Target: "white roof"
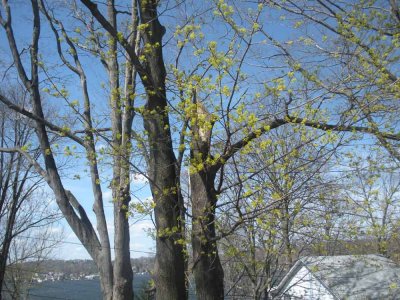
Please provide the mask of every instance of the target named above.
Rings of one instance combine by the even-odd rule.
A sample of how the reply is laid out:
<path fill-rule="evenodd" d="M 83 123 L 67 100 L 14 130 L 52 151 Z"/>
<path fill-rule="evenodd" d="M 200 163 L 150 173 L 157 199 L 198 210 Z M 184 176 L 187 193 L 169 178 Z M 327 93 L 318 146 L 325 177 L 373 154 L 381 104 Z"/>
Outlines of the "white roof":
<path fill-rule="evenodd" d="M 300 268 L 304 266 L 338 299 L 400 299 L 400 267 L 391 260 L 379 255 L 345 255 L 341 256 L 318 256 L 304 257 L 298 260 L 274 291 L 278 295 L 285 291 L 285 287 L 293 276 L 297 273 Z"/>

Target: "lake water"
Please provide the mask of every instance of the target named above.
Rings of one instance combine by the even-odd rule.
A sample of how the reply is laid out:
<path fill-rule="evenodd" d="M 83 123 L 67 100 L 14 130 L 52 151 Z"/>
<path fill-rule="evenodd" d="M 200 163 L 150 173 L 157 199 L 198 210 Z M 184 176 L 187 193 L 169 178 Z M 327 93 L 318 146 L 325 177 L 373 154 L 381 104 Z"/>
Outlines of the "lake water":
<path fill-rule="evenodd" d="M 44 282 L 36 285 L 30 288 L 28 298 L 30 300 L 48 300 L 52 299 L 57 300 L 97 300 L 101 299 L 101 293 L 99 279 L 93 280 L 80 280 L 70 281 L 70 280 L 50 282 Z M 135 300 L 141 300 L 146 298 L 139 297 L 141 296 L 146 285 L 150 279 L 150 275 L 135 275 L 133 285 L 135 293 Z M 189 293 L 189 300 L 196 300 L 193 290 L 191 289 Z"/>
<path fill-rule="evenodd" d="M 98 279 L 93 280 L 70 280 L 50 282 L 49 281 L 38 284 L 30 288 L 28 299 L 31 300 L 61 299 L 66 300 L 96 300 L 101 299 L 100 283 Z M 150 275 L 135 275 L 134 286 L 135 293 L 139 296 L 139 295 L 143 290 L 150 279 Z"/>

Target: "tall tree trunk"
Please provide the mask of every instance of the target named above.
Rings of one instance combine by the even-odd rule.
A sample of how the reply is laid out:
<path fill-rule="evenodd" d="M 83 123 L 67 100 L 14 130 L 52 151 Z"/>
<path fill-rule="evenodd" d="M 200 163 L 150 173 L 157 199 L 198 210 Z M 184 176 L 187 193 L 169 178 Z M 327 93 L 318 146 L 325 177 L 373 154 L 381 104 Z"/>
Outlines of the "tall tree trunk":
<path fill-rule="evenodd" d="M 185 271 L 184 239 L 183 232 L 182 207 L 178 180 L 179 176 L 176 172 L 176 159 L 173 148 L 168 116 L 165 82 L 166 73 L 163 59 L 162 46 L 162 38 L 166 29 L 159 23 L 157 12 L 158 0 L 139 1 L 141 23 L 148 25 L 142 33 L 144 45 L 150 45 L 151 51 L 145 51 L 145 68 L 149 78 L 142 78 L 146 87 L 147 99 L 144 115 L 144 127 L 148 134 L 149 153 L 148 162 L 148 169 L 152 194 L 156 206 L 154 211 L 157 231 L 156 242 L 156 252 L 155 273 L 156 295 L 157 300 L 165 299 L 170 300 L 187 298 Z"/>
<path fill-rule="evenodd" d="M 149 154 L 149 169 L 148 167 L 152 195 L 156 205 L 154 209 L 157 233 L 156 240 L 156 260 L 155 267 L 156 299 L 186 299 L 187 296 L 185 278 L 185 259 L 183 251 L 183 243 L 184 241 L 180 198 L 178 190 L 179 186 L 175 167 L 176 159 L 172 149 L 172 143 L 169 129 L 169 123 L 166 113 L 166 106 L 165 99 L 157 97 L 149 97 L 146 107 L 147 112 L 156 112 L 154 113 L 146 113 L 144 120 L 144 124 L 145 128 L 149 133 L 148 141 L 150 149 Z"/>
<path fill-rule="evenodd" d="M 111 183 L 114 205 L 114 240 L 115 256 L 114 265 L 113 300 L 133 299 L 133 284 L 132 286 L 133 274 L 130 258 L 130 250 L 129 246 L 130 242 L 129 223 L 127 215 L 130 199 L 130 188 L 129 167 L 130 151 L 127 146 L 127 142 L 130 138 L 130 132 L 127 133 L 123 132 L 122 107 L 122 100 L 119 81 L 119 65 L 117 55 L 117 38 L 112 36 L 109 38 L 109 56 L 107 61 L 111 93 L 110 97 L 112 136 L 112 145 L 114 154 L 113 159 L 113 178 Z M 107 11 L 110 24 L 117 30 L 116 14 L 114 0 L 107 0 Z M 128 133 L 129 136 L 123 136 Z M 130 128 L 131 122 L 128 127 Z"/>
<path fill-rule="evenodd" d="M 215 300 L 224 298 L 224 275 L 218 253 L 217 243 L 215 239 L 216 234 L 215 229 L 215 206 L 217 199 L 214 189 L 214 184 L 215 174 L 209 174 L 212 172 L 205 172 L 201 171 L 190 174 L 190 178 L 192 205 L 192 214 L 193 218 L 192 225 L 192 242 L 194 266 L 193 265 L 196 287 L 196 291 L 197 299 L 202 300 Z"/>
<path fill-rule="evenodd" d="M 218 253 L 215 225 L 215 213 L 217 198 L 214 184 L 218 167 L 212 164 L 208 163 L 210 157 L 213 162 L 210 152 L 211 143 L 212 121 L 208 113 L 201 103 L 197 103 L 196 92 L 194 91 L 193 99 L 197 108 L 193 112 L 192 121 L 191 158 L 190 175 L 190 182 L 192 209 L 192 229 L 193 267 L 195 278 L 197 299 L 201 300 L 224 299 L 224 274 Z"/>
<path fill-rule="evenodd" d="M 185 259 L 183 251 L 183 226 L 181 216 L 181 207 L 178 189 L 179 185 L 176 179 L 175 158 L 172 148 L 172 144 L 169 129 L 165 129 L 169 126 L 169 122 L 165 115 L 165 106 L 153 106 L 154 102 L 159 102 L 160 99 L 150 99 L 147 106 L 147 111 L 156 111 L 156 114 L 150 114 L 145 117 L 145 129 L 150 133 L 149 138 L 150 151 L 149 156 L 149 171 L 150 185 L 155 205 L 154 209 L 157 233 L 156 240 L 156 256 L 155 269 L 156 299 L 186 299 L 187 296 L 185 278 Z"/>

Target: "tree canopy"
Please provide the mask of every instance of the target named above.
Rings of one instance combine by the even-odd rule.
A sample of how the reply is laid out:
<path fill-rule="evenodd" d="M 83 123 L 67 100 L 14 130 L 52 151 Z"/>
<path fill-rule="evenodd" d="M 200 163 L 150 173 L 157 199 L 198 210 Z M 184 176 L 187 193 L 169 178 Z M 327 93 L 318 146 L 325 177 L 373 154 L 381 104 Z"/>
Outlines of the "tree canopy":
<path fill-rule="evenodd" d="M 154 275 L 156 299 L 187 299 L 188 283 L 193 274 L 198 299 L 223 299 L 227 294 L 240 290 L 235 284 L 244 276 L 252 283 L 254 299 L 259 299 L 270 292 L 274 273 L 283 271 L 303 252 L 329 254 L 348 251 L 349 244 L 375 238 L 379 253 L 389 255 L 389 244 L 397 240 L 397 197 L 398 185 L 394 184 L 399 160 L 398 143 L 399 52 L 400 24 L 399 3 L 393 0 L 319 1 L 141 1 L 56 1 L 32 0 L 28 3 L 16 4 L 3 0 L 0 10 L 1 35 L 9 42 L 2 68 L 4 82 L 19 81 L 29 96 L 29 103 L 21 105 L 0 89 L 0 101 L 18 114 L 32 120 L 42 159 L 36 161 L 29 153 L 29 145 L 2 150 L 22 154 L 52 190 L 63 215 L 98 267 L 104 299 L 133 299 L 132 270 L 130 263 L 130 217 L 145 213 L 154 217 L 156 250 Z M 66 157 L 75 160 L 77 165 L 83 165 L 90 179 L 95 222 L 89 215 L 87 201 L 69 187 L 59 164 Z M 153 200 L 136 203 L 131 177 L 139 173 L 148 180 Z M 112 221 L 106 218 L 104 207 L 104 191 L 108 187 L 112 192 L 114 216 Z M 43 113 L 51 102 L 57 118 L 50 118 Z M 61 138 L 64 148 L 51 142 L 53 136 Z M 114 222 L 113 243 L 107 227 Z M 359 212 L 360 202 L 365 204 L 365 212 Z M 243 268 L 239 276 L 231 269 Z"/>

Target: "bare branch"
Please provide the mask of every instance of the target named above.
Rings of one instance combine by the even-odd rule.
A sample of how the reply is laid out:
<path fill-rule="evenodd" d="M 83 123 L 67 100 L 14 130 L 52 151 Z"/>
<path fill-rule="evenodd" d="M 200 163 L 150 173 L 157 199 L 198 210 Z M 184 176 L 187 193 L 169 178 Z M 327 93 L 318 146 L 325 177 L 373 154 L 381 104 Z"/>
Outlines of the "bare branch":
<path fill-rule="evenodd" d="M 44 125 L 61 136 L 66 136 L 70 138 L 79 144 L 83 146 L 84 146 L 84 140 L 78 137 L 69 131 L 62 128 L 44 119 L 37 116 L 31 112 L 18 105 L 15 104 L 5 97 L 4 95 L 0 94 L 0 101 L 4 103 L 6 106 L 15 111 L 20 113 L 28 118 L 40 123 Z"/>
<path fill-rule="evenodd" d="M 18 147 L 13 147 L 15 148 L 0 148 L 0 152 L 11 153 L 19 153 L 23 155 L 35 169 L 48 183 L 50 179 L 47 173 L 37 162 L 37 161 L 32 158 L 29 154 Z"/>

